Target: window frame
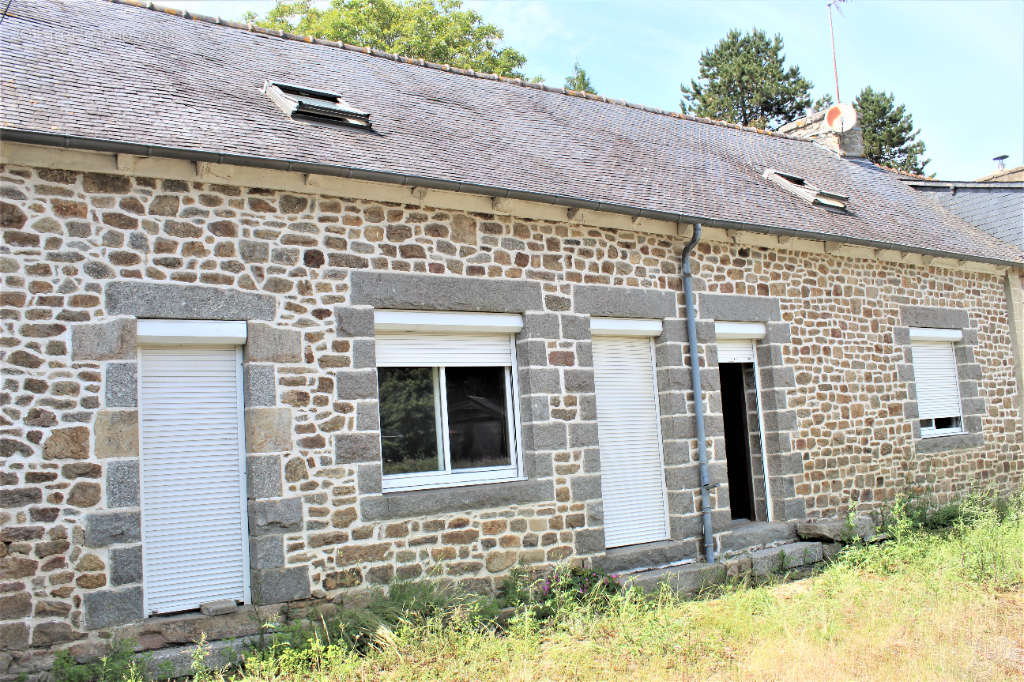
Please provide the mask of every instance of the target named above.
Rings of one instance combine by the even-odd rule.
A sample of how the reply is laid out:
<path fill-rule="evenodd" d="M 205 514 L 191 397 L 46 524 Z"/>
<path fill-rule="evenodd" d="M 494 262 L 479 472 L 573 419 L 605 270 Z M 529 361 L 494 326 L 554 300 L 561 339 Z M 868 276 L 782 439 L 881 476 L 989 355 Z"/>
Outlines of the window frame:
<path fill-rule="evenodd" d="M 496 319 L 512 317 L 507 315 L 492 315 L 500 329 L 486 328 L 486 314 L 473 314 L 475 324 L 452 323 L 452 313 L 415 313 L 388 311 L 375 311 L 377 331 L 396 331 L 401 326 L 404 332 L 478 333 L 485 331 L 496 335 L 507 334 L 510 351 L 510 364 L 490 364 L 442 365 L 411 362 L 407 365 L 390 362 L 376 367 L 429 367 L 434 369 L 435 403 L 439 403 L 439 410 L 434 413 L 439 423 L 438 440 L 443 449 L 438 455 L 443 461 L 444 469 L 439 471 L 386 474 L 383 469 L 383 431 L 379 432 L 382 470 L 381 491 L 387 493 L 527 480 L 523 473 L 522 441 L 516 336 L 507 320 Z M 457 367 L 499 367 L 504 368 L 509 464 L 497 467 L 481 467 L 453 470 L 451 466 L 451 447 L 448 420 L 444 368 Z M 468 315 L 462 322 L 471 321 Z M 457 320 L 461 315 L 455 314 Z"/>
<path fill-rule="evenodd" d="M 916 402 L 920 405 L 920 383 L 914 350 L 915 346 L 928 346 L 942 345 L 947 346 L 953 358 L 953 382 L 956 392 L 957 413 L 938 417 L 930 417 L 922 418 L 919 413 L 916 419 L 921 440 L 954 435 L 962 435 L 968 433 L 964 426 L 964 414 L 955 344 L 963 339 L 963 332 L 958 329 L 920 328 L 910 328 L 911 366 L 913 370 L 917 398 Z M 933 425 L 937 419 L 948 419 L 955 420 L 955 424 L 947 427 L 937 428 Z M 930 426 L 925 426 L 925 422 L 931 422 Z"/>

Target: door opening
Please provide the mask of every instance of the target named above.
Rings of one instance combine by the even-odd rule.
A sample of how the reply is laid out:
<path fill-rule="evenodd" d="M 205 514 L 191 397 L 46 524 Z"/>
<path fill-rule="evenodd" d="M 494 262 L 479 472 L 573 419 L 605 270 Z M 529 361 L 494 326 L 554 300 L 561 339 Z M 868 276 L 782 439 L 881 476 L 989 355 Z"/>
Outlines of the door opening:
<path fill-rule="evenodd" d="M 742 519 L 757 520 L 756 508 L 754 496 L 753 465 L 751 454 L 751 431 L 749 427 L 750 412 L 747 401 L 747 390 L 744 374 L 753 375 L 753 363 L 723 363 L 719 365 L 721 381 L 721 390 L 730 505 L 732 519 Z M 756 392 L 751 398 L 756 401 Z"/>

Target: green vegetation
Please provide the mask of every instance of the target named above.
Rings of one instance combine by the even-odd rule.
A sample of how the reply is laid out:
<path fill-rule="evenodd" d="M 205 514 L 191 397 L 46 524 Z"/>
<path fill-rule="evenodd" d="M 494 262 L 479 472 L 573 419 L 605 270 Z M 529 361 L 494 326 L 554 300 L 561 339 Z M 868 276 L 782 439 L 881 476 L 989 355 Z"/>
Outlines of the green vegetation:
<path fill-rule="evenodd" d="M 811 83 L 803 78 L 797 66 L 786 67 L 781 36 L 777 34 L 770 40 L 765 32 L 756 28 L 746 35 L 733 29 L 711 49 L 703 52 L 699 60 L 699 77 L 688 86 L 680 85 L 683 96 L 680 105 L 683 112 L 760 128 L 774 127 L 799 118 L 811 104 L 810 95 Z"/>
<path fill-rule="evenodd" d="M 934 506 L 921 499 L 901 499 L 888 514 L 882 530 L 890 536 L 888 543 L 848 545 L 835 560 L 807 580 L 756 585 L 742 578 L 688 601 L 665 589 L 652 596 L 619 585 L 613 577 L 567 566 L 538 581 L 517 570 L 505 582 L 497 599 L 454 594 L 426 583 L 396 583 L 362 609 L 349 609 L 314 626 L 275 626 L 262 646 L 250 652 L 240 668 L 220 671 L 205 669 L 201 646 L 193 664 L 197 680 L 251 682 L 295 680 L 388 679 L 526 680 L 531 679 L 1021 679 L 1020 632 L 1024 631 L 1024 494 L 1011 501 L 975 496 L 958 505 Z M 57 680 L 87 679 L 68 675 L 69 665 L 54 673 Z"/>
<path fill-rule="evenodd" d="M 587 73 L 578 62 L 574 62 L 573 75 L 566 77 L 564 87 L 570 90 L 595 94 L 597 93 L 592 84 Z"/>
<path fill-rule="evenodd" d="M 246 20 L 269 28 L 372 48 L 439 63 L 512 77 L 523 77 L 520 70 L 527 58 L 518 51 L 509 47 L 498 47 L 504 36 L 502 29 L 485 22 L 477 12 L 463 9 L 460 0 L 333 0 L 325 7 L 312 0 L 298 0 L 287 2 L 279 0 L 276 6 L 261 20 L 252 12 L 247 13 Z"/>
<path fill-rule="evenodd" d="M 924 158 L 925 144 L 919 138 L 920 130 L 914 128 L 913 118 L 904 105 L 896 103 L 893 94 L 873 90 L 869 85 L 860 92 L 853 105 L 857 112 L 864 135 L 865 155 L 872 161 L 881 165 L 916 174 L 922 174 L 929 160 Z"/>

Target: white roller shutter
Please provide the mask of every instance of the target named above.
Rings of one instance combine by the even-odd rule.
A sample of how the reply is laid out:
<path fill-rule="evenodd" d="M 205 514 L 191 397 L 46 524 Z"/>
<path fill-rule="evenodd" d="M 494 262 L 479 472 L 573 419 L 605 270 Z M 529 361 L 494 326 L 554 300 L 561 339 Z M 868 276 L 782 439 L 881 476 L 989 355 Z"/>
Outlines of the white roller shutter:
<path fill-rule="evenodd" d="M 936 342 L 914 341 L 912 345 L 912 356 L 919 414 L 919 419 L 931 419 L 961 416 L 961 407 L 956 360 L 952 344 L 948 342 Z"/>
<path fill-rule="evenodd" d="M 606 546 L 614 547 L 668 539 L 669 534 L 656 386 L 650 338 L 595 336 L 593 342 Z"/>
<path fill-rule="evenodd" d="M 376 360 L 378 366 L 416 367 L 461 366 L 511 366 L 513 362 L 512 335 L 505 333 L 410 332 L 406 333 L 383 332 L 376 335 Z"/>
<path fill-rule="evenodd" d="M 197 609 L 201 603 L 224 599 L 248 601 L 248 561 L 246 519 L 243 512 L 245 500 L 240 347 L 169 347 L 140 349 L 139 400 L 142 467 L 142 519 L 144 596 L 147 615 Z"/>
<path fill-rule="evenodd" d="M 754 348 L 752 340 L 748 338 L 744 339 L 718 339 L 717 343 L 718 357 L 718 363 L 754 363 L 755 359 Z"/>

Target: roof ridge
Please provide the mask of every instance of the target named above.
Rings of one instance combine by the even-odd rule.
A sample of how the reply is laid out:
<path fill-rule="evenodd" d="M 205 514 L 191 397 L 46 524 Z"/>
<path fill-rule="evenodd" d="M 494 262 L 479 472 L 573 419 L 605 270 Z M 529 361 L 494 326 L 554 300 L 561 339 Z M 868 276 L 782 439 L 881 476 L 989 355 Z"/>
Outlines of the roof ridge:
<path fill-rule="evenodd" d="M 150 0 L 105 0 L 110 3 L 125 5 L 159 12 L 183 18 L 288 40 L 343 49 L 403 63 L 488 80 L 497 81 L 577 98 L 601 102 L 674 118 L 785 139 L 806 142 L 812 142 L 805 138 L 769 130 L 671 111 L 589 93 L 535 83 L 519 78 L 512 78 L 492 73 L 481 72 L 428 61 L 420 58 L 413 58 L 372 48 L 345 43 L 341 41 L 333 41 L 267 28 L 250 23 L 227 20 L 218 17 L 200 14 L 155 3 Z"/>

